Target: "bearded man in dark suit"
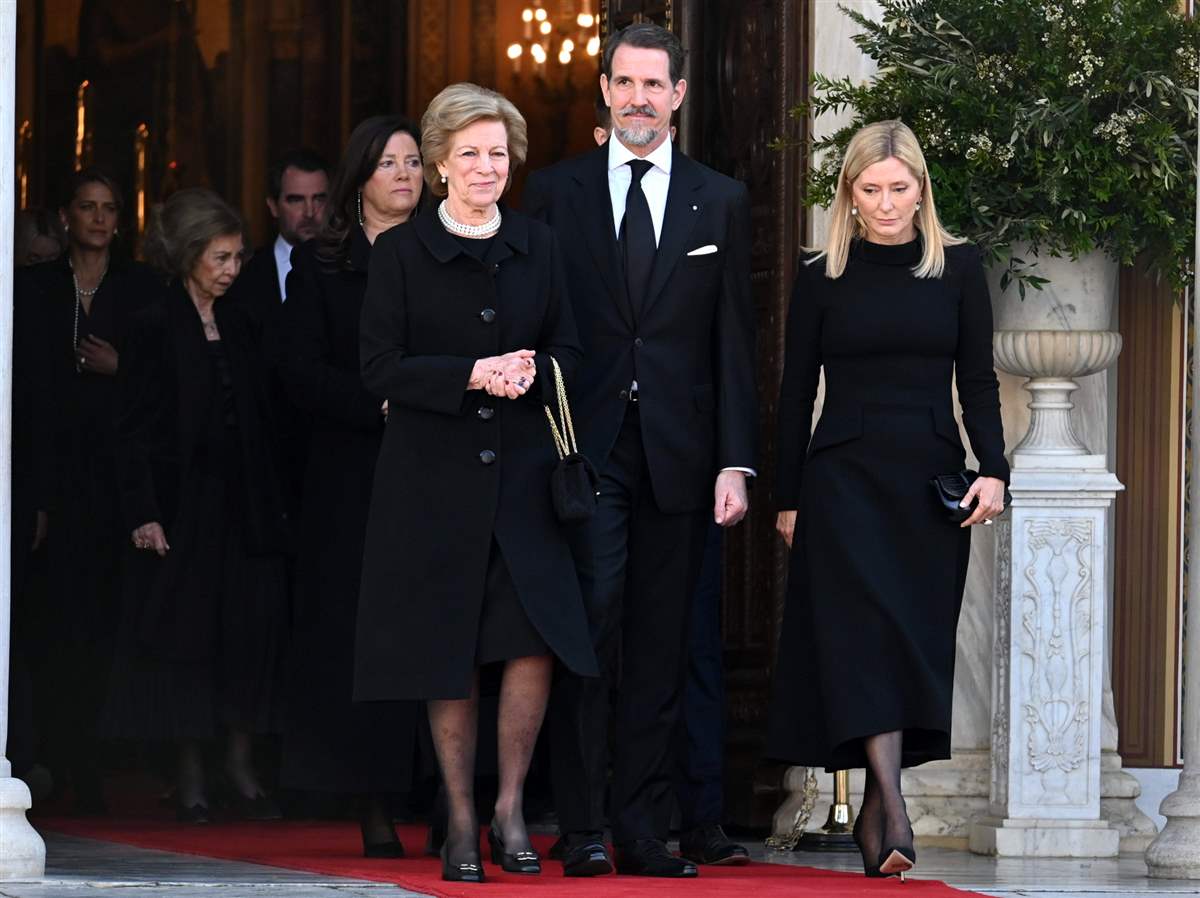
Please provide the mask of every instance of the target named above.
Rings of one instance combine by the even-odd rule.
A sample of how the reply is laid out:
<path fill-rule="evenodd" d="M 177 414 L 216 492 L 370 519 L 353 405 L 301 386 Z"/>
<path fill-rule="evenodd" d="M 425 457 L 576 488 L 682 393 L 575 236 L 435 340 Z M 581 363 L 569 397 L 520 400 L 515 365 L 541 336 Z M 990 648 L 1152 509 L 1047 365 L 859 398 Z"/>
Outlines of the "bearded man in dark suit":
<path fill-rule="evenodd" d="M 753 313 L 750 290 L 749 202 L 745 186 L 686 157 L 670 141 L 670 119 L 686 95 L 682 47 L 676 35 L 657 26 L 639 23 L 613 35 L 605 49 L 600 86 L 613 117 L 613 137 L 595 151 L 530 175 L 525 190 L 526 209 L 554 226 L 565 255 L 573 307 L 585 351 L 583 364 L 569 387 L 577 435 L 601 476 L 598 514 L 576 534 L 575 552 L 593 639 L 605 675 L 599 682 L 561 676 L 551 708 L 552 761 L 566 875 L 598 875 L 613 869 L 601 836 L 606 764 L 609 683 L 616 675 L 611 819 L 618 873 L 673 877 L 696 876 L 695 862 L 720 862 L 734 848 L 715 821 L 686 821 L 680 859 L 665 848 L 671 814 L 673 746 L 687 661 L 688 610 L 703 554 L 707 521 L 733 527 L 748 511 L 747 478 L 754 476 L 756 419 Z"/>

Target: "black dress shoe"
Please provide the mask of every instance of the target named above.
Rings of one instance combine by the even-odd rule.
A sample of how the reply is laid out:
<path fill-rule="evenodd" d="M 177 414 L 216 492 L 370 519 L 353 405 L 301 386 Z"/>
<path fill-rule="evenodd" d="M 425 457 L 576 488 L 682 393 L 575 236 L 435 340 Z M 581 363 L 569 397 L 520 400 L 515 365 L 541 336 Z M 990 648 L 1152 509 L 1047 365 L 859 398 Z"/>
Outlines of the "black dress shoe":
<path fill-rule="evenodd" d="M 442 864 L 442 877 L 443 881 L 460 882 L 483 883 L 486 879 L 482 863 L 478 860 L 478 855 L 474 855 L 470 860 L 453 862 L 448 858 L 447 847 L 444 843 L 440 853 Z"/>
<path fill-rule="evenodd" d="M 570 877 L 588 877 L 610 874 L 613 870 L 613 864 L 607 849 L 599 834 L 589 833 L 585 834 L 572 834 L 560 840 L 563 844 L 563 875 Z"/>
<path fill-rule="evenodd" d="M 730 840 L 719 825 L 699 827 L 681 835 L 680 842 L 680 852 L 683 857 L 698 864 L 735 866 L 748 864 L 750 860 L 748 852 L 745 847 Z"/>
<path fill-rule="evenodd" d="M 210 813 L 208 807 L 202 804 L 198 803 L 190 806 L 177 805 L 176 810 L 176 817 L 178 822 L 188 824 L 208 824 L 210 821 Z"/>
<path fill-rule="evenodd" d="M 670 853 L 664 842 L 654 839 L 644 839 L 616 846 L 616 869 L 619 874 L 671 878 L 688 878 L 698 876 L 698 870 L 695 864 L 688 860 L 676 856 Z"/>
<path fill-rule="evenodd" d="M 492 863 L 500 866 L 506 872 L 531 875 L 541 874 L 540 856 L 533 849 L 508 852 L 502 838 L 493 824 L 488 830 L 488 839 Z"/>
<path fill-rule="evenodd" d="M 275 801 L 263 793 L 250 798 L 235 792 L 229 799 L 228 804 L 229 812 L 237 818 L 248 821 L 270 821 L 282 819 L 282 813 Z"/>

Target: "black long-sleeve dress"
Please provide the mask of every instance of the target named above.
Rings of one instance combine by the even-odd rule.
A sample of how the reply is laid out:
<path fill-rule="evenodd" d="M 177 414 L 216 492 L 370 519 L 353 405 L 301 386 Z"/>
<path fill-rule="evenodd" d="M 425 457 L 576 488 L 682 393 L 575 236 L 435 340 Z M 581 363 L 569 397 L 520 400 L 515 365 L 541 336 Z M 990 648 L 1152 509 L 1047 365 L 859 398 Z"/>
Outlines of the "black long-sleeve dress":
<path fill-rule="evenodd" d="M 507 208 L 495 239 L 477 258 L 443 228 L 431 208 L 377 238 L 373 251 L 359 334 L 363 381 L 369 391 L 389 400 L 389 418 L 375 474 L 366 535 L 356 641 L 355 697 L 360 700 L 451 699 L 469 696 L 475 667 L 485 661 L 518 656 L 528 625 L 567 667 L 583 676 L 597 674 L 579 584 L 563 529 L 553 513 L 549 483 L 557 458 L 542 405 L 554 395 L 549 355 L 556 357 L 568 379 L 578 364 L 580 351 L 558 248 L 549 228 Z M 537 351 L 535 388 L 517 400 L 497 399 L 466 387 L 476 360 L 524 348 Z M 496 608 L 516 609 L 522 619 L 519 633 L 489 623 Z"/>
<path fill-rule="evenodd" d="M 87 311 L 77 301 L 68 255 L 25 270 L 18 282 L 15 364 L 18 387 L 27 388 L 33 405 L 28 419 L 31 457 L 13 462 L 29 462 L 14 487 L 14 497 L 48 512 L 46 606 L 36 611 L 47 645 L 38 653 L 39 683 L 44 691 L 39 709 L 52 761 L 67 753 L 67 764 L 75 769 L 76 789 L 90 787 L 79 780 L 95 778 L 98 755 L 93 745 L 113 654 L 113 643 L 120 609 L 121 557 L 129 538 L 121 517 L 116 458 L 117 378 L 78 367 L 77 341 L 91 335 L 113 344 L 123 366 L 126 340 L 133 318 L 162 295 L 160 281 L 151 269 L 114 253 Z M 29 535 L 21 534 L 27 550 Z"/>
<path fill-rule="evenodd" d="M 993 367 L 991 307 L 979 251 L 966 244 L 946 248 L 946 271 L 940 279 L 919 279 L 911 272 L 923 253 L 921 239 L 900 246 L 855 242 L 844 274 L 834 281 L 824 276 L 824 259 L 800 266 L 789 312 L 785 369 L 780 398 L 776 506 L 798 511 L 772 700 L 767 755 L 793 763 L 839 769 L 865 766 L 862 737 L 903 729 L 903 766 L 950 757 L 951 706 L 957 625 L 969 557 L 970 531 L 948 521 L 935 503 L 929 478 L 963 469 L 964 451 L 952 409 L 952 377 L 956 382 L 964 422 L 983 475 L 1008 480 L 997 381 Z M 823 366 L 827 388 L 817 432 L 809 436 L 818 378 Z"/>
<path fill-rule="evenodd" d="M 310 440 L 297 533 L 293 619 L 281 777 L 286 787 L 339 793 L 398 792 L 410 788 L 417 704 L 408 702 L 353 703 L 355 629 L 364 539 L 373 477 L 384 430 L 381 399 L 363 387 L 359 362 L 359 322 L 372 247 L 360 228 L 355 228 L 347 262 L 340 266 L 318 259 L 313 242 L 296 247 L 277 341 L 285 350 L 279 373 L 293 406 L 307 417 Z"/>
<path fill-rule="evenodd" d="M 134 528 L 153 521 L 162 524 L 170 550 L 163 559 L 151 551 L 126 547 L 123 611 L 105 726 L 109 736 L 170 739 L 209 738 L 226 728 L 252 732 L 278 731 L 281 716 L 283 665 L 288 619 L 284 556 L 287 522 L 275 464 L 270 404 L 251 326 L 244 316 L 218 299 L 213 310 L 222 339 L 206 341 L 201 321 L 187 293 L 177 283 L 168 288 L 162 302 L 139 315 L 129 335 L 120 371 L 119 464 L 125 539 Z"/>

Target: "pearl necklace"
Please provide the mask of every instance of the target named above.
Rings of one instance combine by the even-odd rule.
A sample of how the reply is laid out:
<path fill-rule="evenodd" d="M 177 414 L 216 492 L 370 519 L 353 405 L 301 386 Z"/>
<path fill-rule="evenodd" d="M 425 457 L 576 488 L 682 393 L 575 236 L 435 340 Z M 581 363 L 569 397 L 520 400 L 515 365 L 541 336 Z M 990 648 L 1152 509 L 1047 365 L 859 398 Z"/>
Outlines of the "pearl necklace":
<path fill-rule="evenodd" d="M 438 206 L 438 216 L 444 228 L 451 233 L 468 238 L 481 238 L 492 234 L 500 228 L 502 216 L 498 207 L 493 218 L 481 225 L 465 225 L 452 218 L 447 208 L 447 203 L 444 199 Z"/>
<path fill-rule="evenodd" d="M 101 274 L 96 286 L 89 290 L 82 289 L 69 257 L 68 264 L 71 270 L 75 296 L 73 335 L 73 352 L 77 352 L 79 345 L 79 319 L 82 306 L 82 298 L 87 297 L 94 297 L 98 291 L 107 273 L 107 264 Z M 76 373 L 82 373 L 82 362 L 80 358 L 76 357 L 75 367 Z"/>

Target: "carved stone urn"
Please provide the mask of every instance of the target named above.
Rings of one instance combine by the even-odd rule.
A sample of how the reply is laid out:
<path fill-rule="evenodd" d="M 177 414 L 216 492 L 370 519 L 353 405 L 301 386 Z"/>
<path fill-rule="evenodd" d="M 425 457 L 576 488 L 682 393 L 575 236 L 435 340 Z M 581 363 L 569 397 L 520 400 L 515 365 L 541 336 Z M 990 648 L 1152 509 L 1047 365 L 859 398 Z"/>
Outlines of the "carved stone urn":
<path fill-rule="evenodd" d="M 1011 507 L 997 522 L 992 695 L 991 772 L 988 816 L 973 821 L 968 841 L 973 852 L 1006 856 L 1112 857 L 1118 853 L 1121 834 L 1101 814 L 1104 696 L 1106 683 L 1108 510 L 1121 485 L 1107 469 L 1105 455 L 1092 452 L 1078 434 L 1071 417 L 1078 378 L 1104 371 L 1121 353 L 1121 335 L 1109 330 L 1116 296 L 1117 266 L 1097 253 L 1078 260 L 1042 259 L 1036 273 L 1051 280 L 1042 291 L 1028 290 L 1023 304 L 1014 284 L 1001 293 L 993 276 L 994 356 L 998 369 L 1027 378 L 1024 387 L 1031 394 L 1029 427 L 1012 452 Z"/>

